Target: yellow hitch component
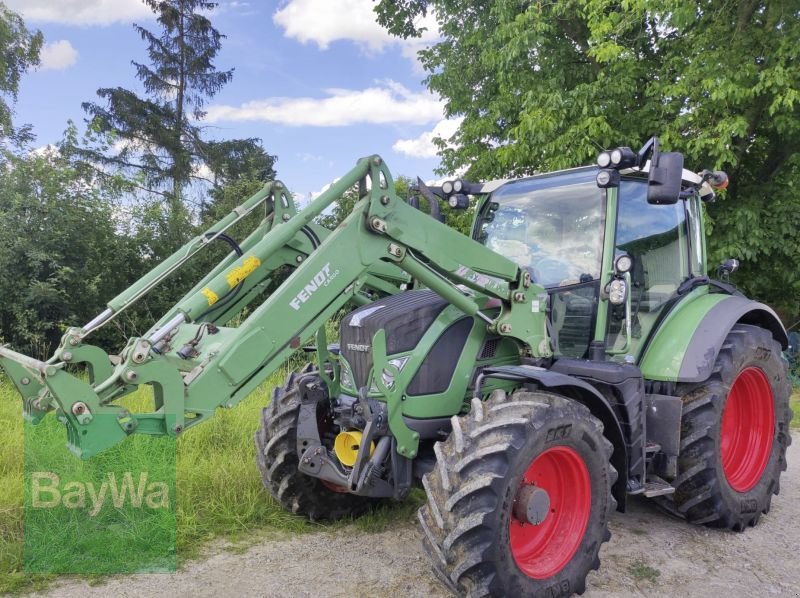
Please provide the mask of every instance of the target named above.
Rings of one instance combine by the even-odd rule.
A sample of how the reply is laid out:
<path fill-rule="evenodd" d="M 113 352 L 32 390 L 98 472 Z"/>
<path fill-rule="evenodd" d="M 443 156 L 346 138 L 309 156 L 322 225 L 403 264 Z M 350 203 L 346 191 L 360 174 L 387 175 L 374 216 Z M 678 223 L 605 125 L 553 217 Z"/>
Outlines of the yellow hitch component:
<path fill-rule="evenodd" d="M 351 467 L 355 464 L 363 435 L 361 431 L 343 431 L 338 434 L 334 442 L 334 451 L 339 461 L 346 466 Z M 370 442 L 370 457 L 375 452 L 375 442 Z"/>

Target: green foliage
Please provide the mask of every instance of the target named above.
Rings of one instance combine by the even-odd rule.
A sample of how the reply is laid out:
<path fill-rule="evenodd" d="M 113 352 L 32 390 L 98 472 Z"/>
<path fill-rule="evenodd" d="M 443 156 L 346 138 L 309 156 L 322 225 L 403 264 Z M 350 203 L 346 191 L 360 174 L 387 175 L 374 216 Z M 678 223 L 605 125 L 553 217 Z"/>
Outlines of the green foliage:
<path fill-rule="evenodd" d="M 170 572 L 176 569 L 176 443 L 175 438 L 135 437 L 88 461 L 82 461 L 64 452 L 64 429 L 54 416 L 48 416 L 38 426 L 24 425 L 24 560 L 26 574 L 86 574 L 90 575 L 141 572 Z M 128 406 L 141 409 L 153 399 L 141 391 Z M 123 486 L 127 474 L 136 491 L 126 496 Z M 56 488 L 57 494 L 46 491 L 34 494 L 35 485 Z M 160 497 L 152 495 L 154 482 L 163 489 Z M 153 501 L 136 499 L 139 490 L 143 498 L 149 494 Z M 121 500 L 114 502 L 114 489 L 118 489 Z M 105 499 L 96 500 L 102 495 L 104 483 L 106 487 Z M 50 476 L 50 480 L 42 481 L 42 474 Z"/>
<path fill-rule="evenodd" d="M 0 169 L 0 270 L 4 299 L 0 304 L 0 334 L 18 350 L 41 358 L 47 356 L 60 337 L 65 326 L 84 323 L 103 309 L 105 301 L 127 285 L 134 250 L 129 239 L 116 233 L 115 223 L 124 218 L 122 207 L 116 203 L 117 191 L 110 187 L 98 187 L 72 166 L 64 154 L 51 147 L 43 151 L 21 155 L 5 154 L 5 168 Z"/>
<path fill-rule="evenodd" d="M 212 141 L 205 144 L 205 158 L 214 177 L 214 188 L 211 193 L 214 198 L 224 183 L 246 180 L 261 182 L 275 178 L 276 173 L 274 167 L 276 158 L 265 151 L 261 145 L 261 140 L 256 138 L 248 138 L 219 141 Z"/>
<path fill-rule="evenodd" d="M 342 195 L 333 205 L 330 211 L 320 216 L 317 221 L 328 228 L 334 229 L 352 212 L 358 200 L 358 187 L 354 186 Z M 443 201 L 439 201 L 440 211 L 448 225 L 469 236 L 474 210 L 474 205 L 468 210 L 453 210 Z M 430 214 L 430 207 L 427 199 L 421 196 L 415 189 L 417 181 L 409 177 L 401 175 L 395 179 L 395 190 L 399 197 L 407 201 L 413 194 L 419 197 L 420 210 Z"/>
<path fill-rule="evenodd" d="M 215 8 L 218 3 L 201 0 L 144 0 L 157 16 L 157 20 L 161 27 L 161 34 L 157 36 L 138 24 L 133 27 L 147 44 L 149 58 L 153 67 L 133 61 L 137 73 L 137 77 L 144 85 L 146 92 L 154 97 L 175 95 L 174 108 L 177 122 L 183 125 L 191 107 L 194 119 L 202 118 L 205 100 L 213 96 L 232 79 L 233 69 L 219 72 L 212 62 L 221 48 L 222 35 L 212 26 L 210 20 L 201 13 Z"/>
<path fill-rule="evenodd" d="M 662 147 L 684 152 L 689 168 L 725 169 L 732 178 L 728 192 L 707 210 L 711 220 L 710 261 L 712 268 L 723 258 L 736 257 L 742 261 L 741 273 L 734 278 L 745 290 L 780 307 L 786 316 L 800 312 L 800 272 L 792 266 L 800 260 L 800 246 L 797 242 L 800 213 L 800 17 L 796 2 L 785 0 L 730 3 L 714 0 L 700 4 L 683 0 L 654 1 L 569 0 L 557 3 L 471 0 L 381 0 L 376 9 L 380 22 L 394 34 L 406 37 L 417 34 L 413 21 L 427 10 L 435 10 L 443 40 L 421 54 L 429 88 L 445 99 L 447 115 L 465 117 L 455 137 L 458 147 L 441 149 L 443 172 L 467 166 L 469 178 L 482 179 L 524 175 L 593 162 L 599 148 L 641 144 L 653 134 L 661 135 Z"/>
<path fill-rule="evenodd" d="M 32 32 L 27 29 L 21 17 L 7 8 L 4 4 L 0 3 L 0 141 L 10 140 L 14 143 L 30 139 L 29 126 L 16 130 L 12 124 L 13 104 L 17 98 L 21 77 L 25 72 L 39 64 L 39 54 L 44 38 L 39 31 Z"/>

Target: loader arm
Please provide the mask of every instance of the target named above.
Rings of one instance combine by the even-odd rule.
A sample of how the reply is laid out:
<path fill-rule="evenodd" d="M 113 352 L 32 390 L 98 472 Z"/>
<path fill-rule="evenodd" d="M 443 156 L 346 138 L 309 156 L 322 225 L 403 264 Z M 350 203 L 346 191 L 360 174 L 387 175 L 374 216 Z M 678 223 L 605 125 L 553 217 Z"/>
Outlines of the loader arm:
<path fill-rule="evenodd" d="M 82 329 L 69 329 L 52 359 L 44 363 L 0 347 L 0 362 L 22 393 L 30 419 L 36 421 L 51 407 L 68 429 L 68 447 L 81 458 L 88 458 L 136 433 L 174 436 L 210 417 L 218 407 L 231 407 L 246 397 L 348 302 L 365 303 L 374 297 L 398 291 L 398 285 L 411 278 L 434 291 L 468 315 L 482 319 L 495 334 L 513 337 L 532 355 L 550 355 L 544 310 L 539 308 L 547 296 L 516 264 L 412 207 L 397 196 L 390 173 L 379 156 L 365 158 L 301 212 L 295 213 L 288 192 L 279 182 L 258 194 L 108 304 L 108 309 Z M 241 257 L 233 251 L 142 337 L 131 338 L 112 366 L 100 350 L 82 343 L 84 337 L 141 297 L 203 245 L 268 199 L 264 224 L 241 243 Z M 364 192 L 352 212 L 333 232 L 323 231 L 312 221 L 357 182 Z M 295 271 L 236 327 L 222 326 L 258 298 L 273 271 L 281 265 L 293 265 Z M 144 383 L 154 387 L 154 411 L 135 414 L 114 403 Z M 76 355 L 94 371 L 89 381 L 66 372 L 64 365 L 76 362 Z"/>

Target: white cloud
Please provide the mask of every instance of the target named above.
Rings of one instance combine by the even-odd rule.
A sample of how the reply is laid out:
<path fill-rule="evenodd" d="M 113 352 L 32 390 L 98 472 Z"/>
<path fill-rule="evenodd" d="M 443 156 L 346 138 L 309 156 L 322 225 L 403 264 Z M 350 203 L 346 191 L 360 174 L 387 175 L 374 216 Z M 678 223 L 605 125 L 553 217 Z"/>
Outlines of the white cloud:
<path fill-rule="evenodd" d="M 463 119 L 459 118 L 452 120 L 441 120 L 431 131 L 427 131 L 415 138 L 411 139 L 401 139 L 394 143 L 392 147 L 394 151 L 414 157 L 425 158 L 437 157 L 438 148 L 434 143 L 434 139 L 441 138 L 447 141 L 455 134 Z"/>
<path fill-rule="evenodd" d="M 332 185 L 336 183 L 341 177 L 336 177 L 330 183 L 326 183 L 319 191 L 315 191 L 309 192 L 309 201 L 313 201 L 323 193 L 332 187 Z M 369 181 L 369 177 L 367 180 Z"/>
<path fill-rule="evenodd" d="M 63 70 L 75 64 L 77 60 L 78 53 L 68 40 L 58 40 L 58 41 L 46 43 L 42 48 L 40 54 L 40 69 L 44 71 L 49 70 Z"/>
<path fill-rule="evenodd" d="M 69 25 L 107 25 L 119 22 L 131 22 L 138 19 L 142 19 L 153 15 L 152 11 L 146 6 L 142 0 L 6 0 L 5 4 L 11 9 L 21 14 L 27 21 L 57 23 Z"/>
<path fill-rule="evenodd" d="M 434 42 L 438 37 L 438 27 L 432 12 L 416 24 L 427 28 L 421 38 L 405 40 L 391 36 L 385 29 L 378 24 L 373 9 L 375 3 L 363 0 L 290 0 L 273 15 L 273 21 L 284 30 L 284 34 L 303 43 L 315 43 L 321 49 L 327 49 L 332 42 L 343 40 L 349 40 L 372 52 L 379 52 L 392 45 L 400 46 L 404 55 L 414 59 L 419 49 Z"/>
<path fill-rule="evenodd" d="M 29 151 L 29 156 L 39 157 L 52 158 L 56 157 L 60 155 L 60 150 L 56 145 L 52 144 L 48 144 L 43 146 L 37 147 Z"/>
<path fill-rule="evenodd" d="M 305 97 L 295 98 L 278 97 L 250 101 L 238 106 L 216 105 L 208 107 L 206 119 L 210 122 L 227 121 L 263 121 L 294 126 L 318 126 L 323 127 L 344 126 L 362 123 L 376 124 L 399 123 L 426 124 L 442 118 L 443 105 L 439 98 L 427 92 L 414 93 L 394 81 L 382 81 L 376 86 L 361 90 L 335 89 L 324 90 L 328 97 L 318 98 Z"/>
<path fill-rule="evenodd" d="M 214 174 L 210 167 L 204 163 L 202 163 L 193 165 L 192 172 L 193 176 L 211 181 L 215 180 L 214 179 Z"/>
<path fill-rule="evenodd" d="M 145 150 L 157 155 L 160 151 L 158 147 L 148 142 L 141 140 L 118 139 L 110 146 L 110 154 L 118 156 L 124 152 L 135 155 L 143 153 Z"/>

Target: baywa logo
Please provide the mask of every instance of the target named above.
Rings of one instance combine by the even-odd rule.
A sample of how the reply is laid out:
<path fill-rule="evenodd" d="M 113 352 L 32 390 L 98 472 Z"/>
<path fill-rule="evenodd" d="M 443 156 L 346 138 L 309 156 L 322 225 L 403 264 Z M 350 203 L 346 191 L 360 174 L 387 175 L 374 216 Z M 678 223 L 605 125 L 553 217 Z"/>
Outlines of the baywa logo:
<path fill-rule="evenodd" d="M 115 473 L 109 472 L 98 488 L 91 482 L 73 481 L 62 484 L 60 476 L 51 472 L 31 472 L 31 506 L 36 509 L 50 509 L 62 506 L 68 509 L 87 509 L 89 517 L 95 517 L 109 501 L 118 509 L 126 507 L 155 509 L 166 509 L 170 507 L 169 487 L 166 483 L 158 481 L 148 481 L 148 472 L 140 472 L 135 483 L 133 473 L 125 472 L 119 481 Z"/>
<path fill-rule="evenodd" d="M 331 266 L 328 262 L 304 287 L 290 302 L 290 306 L 295 310 L 299 310 L 302 304 L 307 302 L 316 291 L 323 287 L 327 287 L 334 278 L 339 274 L 339 270 L 331 271 Z"/>

